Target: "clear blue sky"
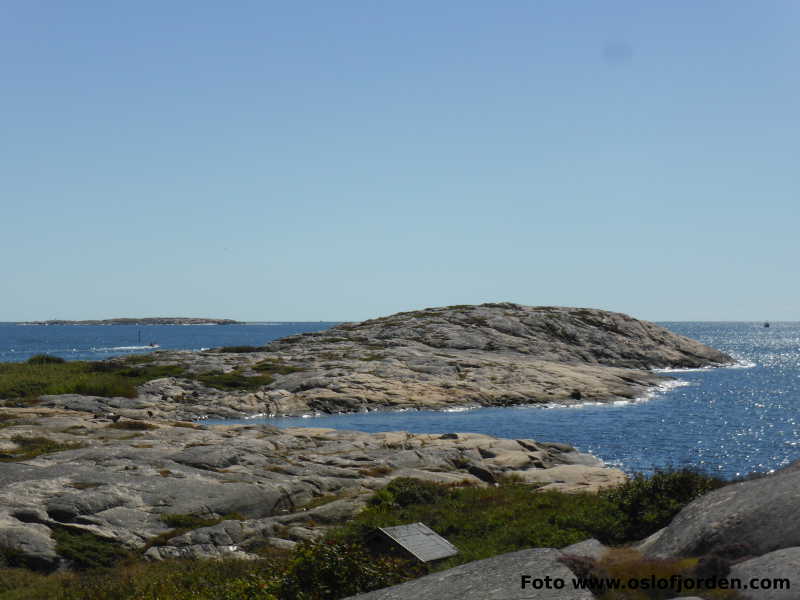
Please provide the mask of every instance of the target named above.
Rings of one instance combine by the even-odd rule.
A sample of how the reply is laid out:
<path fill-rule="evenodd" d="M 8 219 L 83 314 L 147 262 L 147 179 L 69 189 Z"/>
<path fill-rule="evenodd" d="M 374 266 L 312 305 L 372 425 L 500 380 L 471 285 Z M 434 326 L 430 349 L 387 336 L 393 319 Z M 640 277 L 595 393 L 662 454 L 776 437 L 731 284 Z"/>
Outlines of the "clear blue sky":
<path fill-rule="evenodd" d="M 800 3 L 794 1 L 570 1 L 232 1 L 7 0 L 0 4 L 0 168 L 2 172 L 0 320 L 164 315 L 229 317 L 247 320 L 357 320 L 421 307 L 498 301 L 607 308 L 654 320 L 800 320 L 798 265 L 800 177 Z"/>

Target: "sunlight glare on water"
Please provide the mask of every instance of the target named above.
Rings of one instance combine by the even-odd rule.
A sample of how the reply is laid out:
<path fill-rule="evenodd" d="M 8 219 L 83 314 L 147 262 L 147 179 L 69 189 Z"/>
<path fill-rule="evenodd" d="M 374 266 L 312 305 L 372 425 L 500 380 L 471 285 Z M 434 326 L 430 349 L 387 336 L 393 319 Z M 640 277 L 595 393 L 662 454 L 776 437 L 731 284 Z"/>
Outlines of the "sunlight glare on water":
<path fill-rule="evenodd" d="M 379 412 L 306 418 L 259 419 L 280 426 L 329 427 L 373 432 L 392 430 L 434 433 L 457 432 L 477 432 L 512 438 L 529 438 L 570 443 L 628 471 L 650 471 L 654 468 L 692 466 L 731 477 L 778 468 L 800 458 L 800 428 L 796 419 L 800 396 L 800 323 L 774 323 L 767 329 L 760 323 L 682 323 L 661 323 L 672 330 L 732 354 L 741 363 L 737 367 L 667 372 L 681 384 L 656 393 L 640 402 L 585 405 L 579 408 L 550 407 L 482 408 L 458 412 L 412 411 L 391 413 Z"/>

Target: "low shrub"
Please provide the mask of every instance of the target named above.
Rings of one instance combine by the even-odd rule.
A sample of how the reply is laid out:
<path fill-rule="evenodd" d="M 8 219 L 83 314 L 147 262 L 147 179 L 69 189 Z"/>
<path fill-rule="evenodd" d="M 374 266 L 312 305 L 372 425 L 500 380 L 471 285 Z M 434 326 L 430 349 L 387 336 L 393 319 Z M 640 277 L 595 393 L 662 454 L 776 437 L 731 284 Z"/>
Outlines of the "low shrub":
<path fill-rule="evenodd" d="M 385 497 L 389 504 L 401 507 L 405 507 L 416 504 L 432 504 L 447 497 L 450 491 L 447 487 L 435 483 L 417 479 L 404 477 L 395 479 L 384 488 L 389 497 Z"/>
<path fill-rule="evenodd" d="M 296 372 L 301 372 L 305 370 L 304 368 L 285 364 L 282 360 L 267 359 L 253 365 L 253 370 L 263 373 L 270 374 L 290 374 Z"/>
<path fill-rule="evenodd" d="M 27 364 L 60 364 L 67 362 L 63 358 L 46 354 L 38 354 L 31 357 L 27 360 Z"/>
<path fill-rule="evenodd" d="M 69 443 L 61 442 L 40 436 L 27 437 L 23 436 L 13 436 L 10 440 L 17 445 L 17 449 L 7 450 L 2 454 L 0 454 L 0 461 L 7 462 L 26 460 L 31 459 L 43 454 L 52 453 L 82 448 L 84 444 L 78 443 Z"/>
<path fill-rule="evenodd" d="M 165 514 L 160 515 L 160 520 L 170 527 L 179 528 L 183 528 L 188 530 L 203 527 L 212 526 L 226 520 L 243 520 L 246 518 L 238 513 L 230 513 L 222 517 L 210 518 L 192 514 Z"/>
<path fill-rule="evenodd" d="M 604 493 L 604 495 L 615 507 L 619 521 L 617 530 L 613 531 L 607 541 L 617 543 L 625 541 L 643 539 L 669 524 L 674 517 L 686 504 L 703 495 L 727 484 L 722 479 L 707 475 L 695 469 L 676 469 L 658 470 L 650 476 L 636 474 L 625 483 Z"/>
<path fill-rule="evenodd" d="M 78 394 L 108 397 L 136 397 L 136 386 L 152 379 L 169 376 L 179 376 L 185 373 L 181 367 L 174 365 L 132 365 L 127 362 L 113 361 L 98 362 L 53 360 L 43 359 L 32 362 L 33 358 L 24 363 L 0 363 L 0 398 L 19 400 L 29 403 L 41 395 L 52 394 Z"/>
<path fill-rule="evenodd" d="M 107 426 L 110 428 L 121 430 L 138 431 L 154 430 L 159 428 L 158 426 L 141 421 L 118 421 Z"/>
<path fill-rule="evenodd" d="M 588 567 L 588 573 L 581 572 L 580 576 L 589 578 L 597 584 L 592 590 L 596 596 L 602 600 L 665 600 L 680 596 L 697 596 L 712 597 L 716 600 L 733 600 L 741 598 L 735 591 L 722 589 L 708 589 L 701 587 L 707 579 L 698 574 L 698 559 L 659 559 L 645 558 L 634 550 L 622 548 L 612 550 L 600 560 L 593 563 Z M 624 590 L 609 590 L 605 582 L 615 580 L 626 582 L 633 580 L 644 582 L 659 581 L 666 585 L 630 587 Z M 725 576 L 715 571 L 710 575 L 719 578 Z M 568 557 L 565 563 L 572 568 Z"/>
<path fill-rule="evenodd" d="M 375 558 L 369 555 L 361 545 L 352 543 L 339 543 L 328 541 L 317 543 L 305 543 L 296 548 L 288 568 L 272 585 L 271 591 L 280 599 L 315 600 L 333 600 L 393 585 L 424 573 L 424 568 L 399 559 L 384 557 Z"/>
<path fill-rule="evenodd" d="M 0 429 L 16 425 L 17 423 L 17 419 L 21 418 L 21 416 L 17 414 L 13 413 L 0 412 Z"/>
<path fill-rule="evenodd" d="M 264 348 L 263 346 L 238 345 L 240 346 L 233 346 L 221 347 L 214 350 L 214 352 L 219 353 L 249 353 L 262 352 Z"/>
<path fill-rule="evenodd" d="M 272 383 L 273 379 L 270 375 L 252 376 L 247 376 L 237 372 L 229 373 L 207 373 L 196 376 L 196 379 L 207 386 L 223 390 L 254 390 Z"/>
<path fill-rule="evenodd" d="M 110 567 L 125 559 L 132 557 L 132 553 L 117 542 L 97 536 L 89 532 L 63 527 L 53 528 L 53 537 L 56 542 L 56 552 L 61 556 L 69 560 L 73 568 L 77 570 L 83 570 L 101 567 Z"/>

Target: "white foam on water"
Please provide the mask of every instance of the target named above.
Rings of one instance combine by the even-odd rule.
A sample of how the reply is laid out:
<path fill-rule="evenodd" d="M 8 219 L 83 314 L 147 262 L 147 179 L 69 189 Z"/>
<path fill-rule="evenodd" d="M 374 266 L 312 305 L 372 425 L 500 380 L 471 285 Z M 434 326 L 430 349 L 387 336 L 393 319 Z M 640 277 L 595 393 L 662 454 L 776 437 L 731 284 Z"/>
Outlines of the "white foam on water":
<path fill-rule="evenodd" d="M 758 364 L 745 358 L 736 358 L 736 361 L 732 363 L 721 365 L 712 365 L 703 367 L 691 368 L 667 368 L 651 369 L 651 372 L 660 373 L 669 373 L 702 372 L 719 369 L 734 369 L 753 368 Z"/>
<path fill-rule="evenodd" d="M 441 412 L 446 412 L 450 413 L 470 411 L 482 407 L 475 405 L 468 406 L 458 407 L 453 407 L 441 409 Z"/>

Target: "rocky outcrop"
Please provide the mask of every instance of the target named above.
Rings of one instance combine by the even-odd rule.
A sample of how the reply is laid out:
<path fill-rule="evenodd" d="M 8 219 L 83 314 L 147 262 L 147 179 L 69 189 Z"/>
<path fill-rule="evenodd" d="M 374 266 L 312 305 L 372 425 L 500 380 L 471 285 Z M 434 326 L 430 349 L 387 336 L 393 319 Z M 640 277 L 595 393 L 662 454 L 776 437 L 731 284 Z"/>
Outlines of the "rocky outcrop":
<path fill-rule="evenodd" d="M 572 404 L 636 398 L 669 379 L 650 370 L 661 368 L 692 368 L 732 363 L 731 357 L 651 323 L 637 320 L 622 314 L 590 309 L 524 306 L 508 303 L 426 309 L 358 323 L 342 324 L 325 331 L 289 337 L 248 352 L 158 352 L 153 355 L 160 364 L 180 365 L 193 374 L 213 372 L 271 376 L 271 382 L 254 391 L 219 392 L 186 378 L 172 378 L 149 383 L 141 391 L 141 399 L 150 403 L 150 410 L 172 411 L 173 416 L 239 416 L 255 413 L 282 415 L 363 411 L 380 409 L 443 408 L 454 406 L 499 406 L 538 403 Z"/>
<path fill-rule="evenodd" d="M 318 538 L 330 524 L 343 522 L 357 512 L 371 493 L 396 477 L 412 477 L 439 482 L 489 486 L 507 474 L 543 483 L 544 489 L 591 491 L 624 481 L 623 472 L 604 467 L 600 461 L 563 444 L 505 439 L 474 433 L 420 434 L 393 432 L 372 434 L 316 428 L 279 429 L 264 425 L 200 426 L 189 422 L 112 420 L 83 411 L 90 407 L 79 402 L 76 410 L 44 408 L 5 410 L 5 427 L 0 428 L 0 548 L 24 556 L 26 564 L 53 569 L 64 563 L 52 534 L 56 529 L 91 533 L 129 548 L 143 550 L 148 558 L 246 556 L 259 546 L 290 547 L 299 541 Z M 44 439 L 63 448 L 79 445 L 83 447 L 26 457 L 17 450 L 24 439 Z M 174 531 L 176 515 L 209 521 L 187 532 Z"/>
<path fill-rule="evenodd" d="M 720 553 L 734 557 L 759 556 L 776 550 L 800 546 L 800 523 L 796 517 L 800 493 L 800 460 L 785 468 L 765 477 L 733 484 L 708 493 L 689 504 L 674 518 L 670 525 L 641 544 L 640 549 L 649 556 L 662 558 Z"/>
<path fill-rule="evenodd" d="M 747 600 L 796 600 L 798 596 L 797 586 L 800 569 L 800 547 L 778 550 L 734 565 L 731 569 L 730 578 L 736 578 L 747 584 L 749 589 L 741 590 L 740 595 Z"/>
<path fill-rule="evenodd" d="M 480 600 L 506 600 L 514 598 L 523 598 L 533 600 L 594 600 L 594 596 L 589 590 L 576 590 L 572 584 L 575 576 L 560 560 L 563 555 L 558 549 L 539 548 L 519 551 L 465 564 L 391 587 L 350 597 L 350 600 L 400 600 L 437 599 Z M 522 589 L 522 578 L 525 574 L 533 581 L 549 582 L 549 589 L 542 587 L 535 589 L 531 583 Z M 561 589 L 555 589 L 553 585 L 562 585 Z"/>
<path fill-rule="evenodd" d="M 742 598 L 750 600 L 786 600 L 798 598 L 797 575 L 800 564 L 800 527 L 797 520 L 797 507 L 800 500 L 800 460 L 783 469 L 761 478 L 744 481 L 721 488 L 702 496 L 685 507 L 667 527 L 657 532 L 638 545 L 638 550 L 650 558 L 672 558 L 695 557 L 731 566 L 728 578 L 738 579 L 744 587 L 738 591 Z"/>
<path fill-rule="evenodd" d="M 247 556 L 261 545 L 287 548 L 300 541 L 318 538 L 327 525 L 347 519 L 361 508 L 366 496 L 399 476 L 442 482 L 490 485 L 506 475 L 561 491 L 592 491 L 624 481 L 624 474 L 567 445 L 526 439 L 506 440 L 479 434 L 446 433 L 439 435 L 395 432 L 371 434 L 325 429 L 280 429 L 263 425 L 203 426 L 187 421 L 202 417 L 240 417 L 259 413 L 286 414 L 384 409 L 600 401 L 637 397 L 665 379 L 648 369 L 670 367 L 700 367 L 732 362 L 728 356 L 651 324 L 616 313 L 585 309 L 523 306 L 507 303 L 428 309 L 292 337 L 246 351 L 154 352 L 154 364 L 182 366 L 185 376 L 150 380 L 139 387 L 136 398 L 110 398 L 75 395 L 43 396 L 34 408 L 5 409 L 0 434 L 0 550 L 24 557 L 27 564 L 51 569 L 65 565 L 53 532 L 85 532 L 146 553 L 149 558 Z M 227 391 L 210 386 L 218 375 L 243 391 Z M 472 593 L 469 565 L 464 565 L 465 598 Z M 549 565 L 556 555 L 548 549 L 540 558 Z M 194 528 L 175 529 L 189 518 Z M 431 579 L 431 585 L 445 585 L 445 579 Z"/>

